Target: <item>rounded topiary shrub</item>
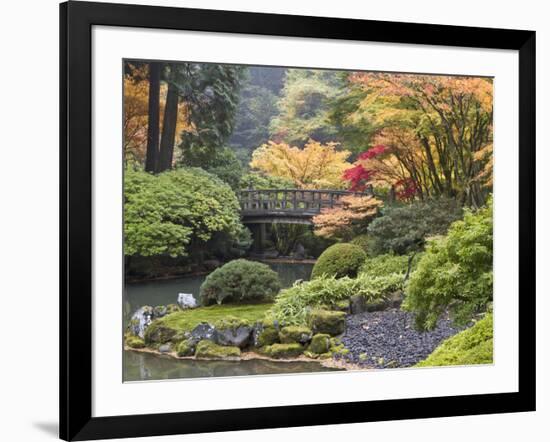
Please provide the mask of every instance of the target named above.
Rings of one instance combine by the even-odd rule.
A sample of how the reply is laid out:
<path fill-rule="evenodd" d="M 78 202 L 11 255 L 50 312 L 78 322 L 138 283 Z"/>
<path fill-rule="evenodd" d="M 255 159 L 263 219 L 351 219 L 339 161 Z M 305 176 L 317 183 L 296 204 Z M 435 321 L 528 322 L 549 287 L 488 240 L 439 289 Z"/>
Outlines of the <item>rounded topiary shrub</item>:
<path fill-rule="evenodd" d="M 271 300 L 279 291 L 281 287 L 280 281 L 277 273 L 271 269 L 268 265 L 243 259 L 239 259 L 230 262 L 217 269 L 207 276 L 200 289 L 200 301 L 202 305 L 229 303 L 246 303 Z"/>
<path fill-rule="evenodd" d="M 339 278 L 346 276 L 352 277 L 356 277 L 359 269 L 367 257 L 366 253 L 360 246 L 348 243 L 339 243 L 327 248 L 319 257 L 312 271 L 312 278 L 316 278 L 323 275 L 332 276 Z"/>

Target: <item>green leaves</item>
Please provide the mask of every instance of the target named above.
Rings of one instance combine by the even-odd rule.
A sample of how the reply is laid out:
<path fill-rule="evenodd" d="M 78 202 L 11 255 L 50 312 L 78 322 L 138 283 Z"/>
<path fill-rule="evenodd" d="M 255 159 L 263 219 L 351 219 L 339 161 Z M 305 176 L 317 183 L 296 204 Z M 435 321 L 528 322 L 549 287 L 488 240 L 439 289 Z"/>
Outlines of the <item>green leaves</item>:
<path fill-rule="evenodd" d="M 154 176 L 142 171 L 127 169 L 125 175 L 125 204 L 124 208 L 125 256 L 138 255 L 144 256 L 165 255 L 175 257 L 188 255 L 191 244 L 204 243 L 211 239 L 214 234 L 223 233 L 228 237 L 237 240 L 242 231 L 239 215 L 239 204 L 235 195 L 228 186 L 216 177 L 196 168 L 181 168 Z"/>
<path fill-rule="evenodd" d="M 492 297 L 493 273 L 492 230 L 493 220 L 491 199 L 486 207 L 474 212 L 467 210 L 463 220 L 453 223 L 449 229 L 447 236 L 429 242 L 426 252 L 420 260 L 416 269 L 409 281 L 404 307 L 417 313 L 417 326 L 422 329 L 430 329 L 434 327 L 439 316 L 448 308 L 458 325 L 466 324 L 475 313 L 485 310 Z"/>

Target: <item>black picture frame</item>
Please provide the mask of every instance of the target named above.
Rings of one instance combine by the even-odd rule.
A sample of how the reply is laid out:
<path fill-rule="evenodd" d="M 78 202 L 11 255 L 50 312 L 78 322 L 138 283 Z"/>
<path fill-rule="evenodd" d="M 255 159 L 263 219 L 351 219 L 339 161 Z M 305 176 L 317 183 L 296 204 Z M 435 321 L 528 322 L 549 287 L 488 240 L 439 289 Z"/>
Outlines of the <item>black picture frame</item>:
<path fill-rule="evenodd" d="M 528 411 L 535 411 L 535 32 L 531 31 L 297 16 L 69 1 L 60 5 L 60 310 L 60 438 L 67 440 L 83 440 L 314 425 Z M 486 394 L 310 405 L 100 417 L 92 417 L 92 141 L 91 30 L 94 25 L 333 39 L 517 50 L 519 54 L 519 274 L 519 392 Z"/>

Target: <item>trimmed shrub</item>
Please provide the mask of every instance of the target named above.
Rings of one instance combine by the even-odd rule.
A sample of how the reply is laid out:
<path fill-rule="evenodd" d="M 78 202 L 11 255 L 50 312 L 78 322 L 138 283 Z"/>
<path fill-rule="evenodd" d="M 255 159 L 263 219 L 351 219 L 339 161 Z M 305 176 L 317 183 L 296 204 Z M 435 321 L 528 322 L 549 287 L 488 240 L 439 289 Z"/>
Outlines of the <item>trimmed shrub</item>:
<path fill-rule="evenodd" d="M 267 265 L 262 263 L 249 261 L 243 259 L 239 259 L 230 262 L 219 268 L 207 276 L 200 289 L 200 301 L 202 305 L 229 303 L 248 303 L 258 301 L 266 301 L 272 299 L 282 287 L 278 275 Z"/>
<path fill-rule="evenodd" d="M 346 276 L 353 277 L 357 276 L 358 271 L 361 266 L 367 257 L 363 249 L 359 246 L 347 243 L 338 243 L 328 248 L 321 254 L 313 268 L 312 273 L 312 280 L 323 275 L 339 278 Z"/>
<path fill-rule="evenodd" d="M 444 341 L 425 360 L 418 363 L 416 367 L 461 365 L 490 364 L 493 362 L 493 318 L 492 314 L 487 314 L 486 316 L 471 327 Z"/>
<path fill-rule="evenodd" d="M 407 295 L 403 307 L 408 310 L 415 312 L 417 326 L 422 329 L 430 329 L 434 327 L 439 316 L 448 308 L 458 326 L 467 324 L 476 313 L 486 311 L 492 301 L 493 287 L 493 248 L 492 233 L 493 229 L 492 200 L 488 206 L 475 212 L 466 211 L 464 219 L 452 224 L 446 237 L 435 239 L 428 244 L 427 250 L 420 260 L 416 269 L 409 280 L 406 290 Z"/>
<path fill-rule="evenodd" d="M 372 239 L 371 248 L 372 253 L 379 254 L 387 253 L 404 254 L 424 248 L 426 237 L 445 234 L 450 224 L 462 217 L 462 208 L 452 199 L 442 198 L 426 202 L 417 202 L 403 206 L 390 206 L 383 209 L 382 216 L 373 220 L 367 230 L 369 235 Z"/>

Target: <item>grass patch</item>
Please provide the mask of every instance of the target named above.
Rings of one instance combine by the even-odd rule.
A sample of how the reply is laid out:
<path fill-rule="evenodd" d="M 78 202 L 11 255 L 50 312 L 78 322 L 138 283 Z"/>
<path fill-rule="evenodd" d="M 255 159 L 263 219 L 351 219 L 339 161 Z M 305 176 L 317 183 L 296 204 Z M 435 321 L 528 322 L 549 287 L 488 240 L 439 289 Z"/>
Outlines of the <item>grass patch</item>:
<path fill-rule="evenodd" d="M 245 323 L 251 325 L 263 319 L 267 311 L 273 306 L 270 302 L 263 304 L 239 305 L 215 305 L 206 307 L 202 307 L 175 312 L 157 320 L 160 323 L 169 328 L 179 331 L 191 331 L 198 325 L 203 322 L 215 325 L 219 323 L 226 322 L 230 319 L 236 319 L 241 323 Z"/>
<path fill-rule="evenodd" d="M 429 357 L 415 365 L 419 367 L 461 365 L 492 364 L 493 360 L 493 318 L 492 314 L 487 314 L 486 316 L 471 327 L 446 340 L 436 348 Z"/>

